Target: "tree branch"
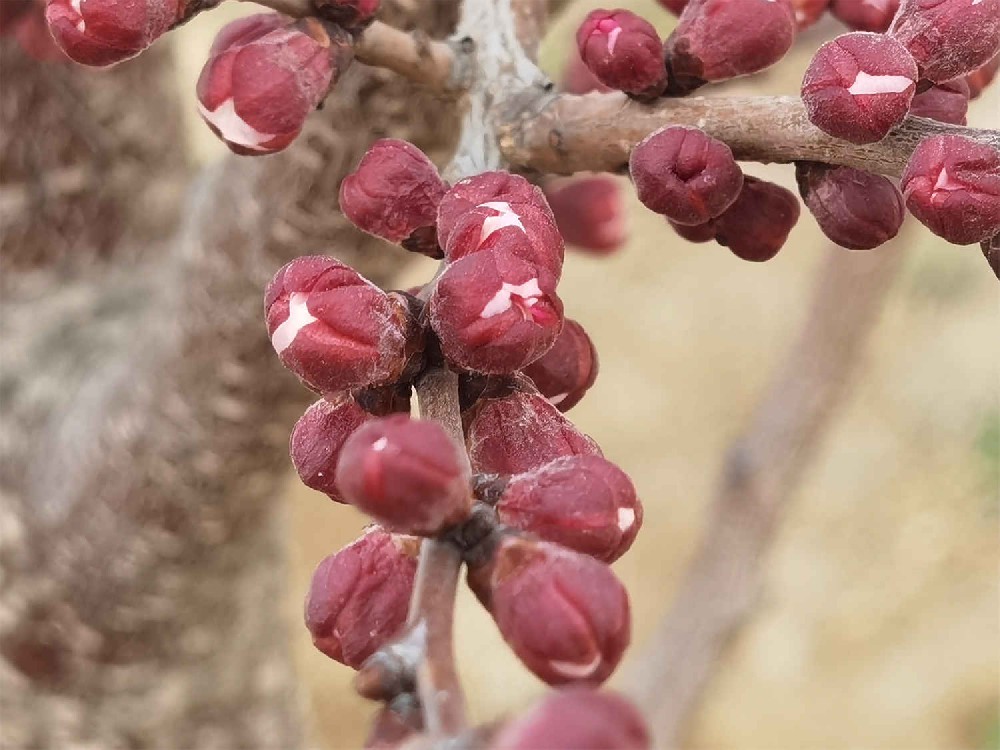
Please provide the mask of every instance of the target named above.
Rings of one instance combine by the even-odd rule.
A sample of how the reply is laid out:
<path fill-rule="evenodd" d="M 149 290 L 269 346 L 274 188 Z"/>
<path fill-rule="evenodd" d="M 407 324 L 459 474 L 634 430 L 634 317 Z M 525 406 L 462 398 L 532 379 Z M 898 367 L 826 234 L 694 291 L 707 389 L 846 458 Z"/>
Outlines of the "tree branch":
<path fill-rule="evenodd" d="M 726 645 L 747 619 L 761 584 L 764 558 L 801 477 L 841 403 L 849 377 L 857 365 L 900 264 L 905 237 L 870 253 L 848 253 L 834 247 L 818 271 L 810 312 L 783 365 L 778 370 L 744 433 L 733 442 L 723 467 L 720 484 L 701 545 L 662 623 L 641 655 L 634 659 L 628 682 L 630 693 L 649 715 L 659 747 L 677 747 Z"/>
<path fill-rule="evenodd" d="M 366 64 L 391 70 L 415 82 L 423 84 L 439 91 L 461 91 L 467 84 L 466 66 L 459 64 L 469 55 L 458 45 L 459 55 L 451 43 L 433 40 L 427 34 L 419 30 L 406 32 L 379 21 L 375 21 L 361 33 L 356 42 L 354 52 L 357 60 Z"/>

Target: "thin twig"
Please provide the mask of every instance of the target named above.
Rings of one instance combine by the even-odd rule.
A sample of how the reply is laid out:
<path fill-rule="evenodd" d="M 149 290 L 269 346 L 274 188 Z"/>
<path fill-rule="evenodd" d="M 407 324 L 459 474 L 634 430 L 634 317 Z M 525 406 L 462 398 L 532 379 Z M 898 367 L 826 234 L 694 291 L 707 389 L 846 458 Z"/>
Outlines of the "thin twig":
<path fill-rule="evenodd" d="M 356 59 L 367 64 L 391 70 L 411 80 L 441 91 L 456 90 L 464 89 L 465 79 L 455 62 L 459 56 L 448 42 L 433 40 L 421 31 L 408 32 L 400 30 L 376 20 L 359 35 L 354 50 Z"/>

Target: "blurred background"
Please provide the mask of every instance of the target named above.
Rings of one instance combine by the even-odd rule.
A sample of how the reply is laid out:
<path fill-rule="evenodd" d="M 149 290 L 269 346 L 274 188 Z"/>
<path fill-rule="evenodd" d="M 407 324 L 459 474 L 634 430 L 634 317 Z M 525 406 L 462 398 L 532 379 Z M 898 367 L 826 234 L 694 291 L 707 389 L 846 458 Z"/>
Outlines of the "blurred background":
<path fill-rule="evenodd" d="M 696 720 L 691 745 L 700 748 L 1000 748 L 1000 598 L 998 594 L 998 516 L 1000 504 L 1000 296 L 978 248 L 949 246 L 918 226 L 902 232 L 906 257 L 848 397 L 800 485 L 767 563 L 764 594 L 751 620 L 725 656 Z M 633 549 L 615 567 L 628 586 L 634 606 L 634 658 L 664 611 L 703 528 L 726 448 L 739 432 L 796 332 L 828 244 L 805 212 L 782 252 L 767 264 L 743 263 L 715 244 L 689 245 L 630 197 L 630 242 L 607 259 L 571 253 L 560 289 L 568 315 L 580 321 L 595 341 L 602 362 L 597 384 L 569 416 L 633 477 L 645 505 L 645 525 Z M 284 591 L 292 644 L 309 708 L 309 741 L 314 748 L 359 748 L 373 710 L 350 689 L 351 672 L 315 651 L 300 620 L 301 603 L 317 561 L 359 535 L 364 518 L 299 485 L 290 469 L 283 496 L 292 561 Z M 463 589 L 457 618 L 458 660 L 476 721 L 524 706 L 545 688 L 514 660 L 480 605 Z M 227 154 L 198 119 L 192 89 L 215 30 L 250 6 L 204 14 L 171 38 L 190 135 L 200 164 L 214 164 Z M 813 49 L 841 29 L 831 20 L 803 35 L 795 49 L 774 71 L 728 85 L 722 92 L 795 94 Z M 557 79 L 579 19 L 597 3 L 580 0 L 554 26 L 543 48 L 542 64 Z M 1000 94 L 996 85 L 970 107 L 969 125 L 999 126 Z M 750 164 L 746 171 L 795 189 L 792 167 Z M 625 3 L 668 33 L 674 20 L 651 1 Z M 399 287 L 420 283 L 434 271 L 430 262 L 410 264 Z"/>

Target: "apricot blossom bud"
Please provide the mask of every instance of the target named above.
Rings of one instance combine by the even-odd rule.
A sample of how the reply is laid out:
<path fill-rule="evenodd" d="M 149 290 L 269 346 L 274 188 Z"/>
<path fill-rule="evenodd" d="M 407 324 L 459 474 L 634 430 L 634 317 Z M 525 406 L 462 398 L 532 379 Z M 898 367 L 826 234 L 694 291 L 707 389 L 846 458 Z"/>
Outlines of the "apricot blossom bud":
<path fill-rule="evenodd" d="M 847 167 L 837 167 L 811 162 L 797 163 L 796 172 L 801 196 L 823 232 L 827 237 L 840 246 L 855 250 L 871 249 L 886 242 L 898 233 L 905 214 L 902 196 L 894 184 L 885 177 Z"/>
<path fill-rule="evenodd" d="M 676 16 L 680 15 L 688 4 L 688 0 L 658 0 L 658 4 Z"/>
<path fill-rule="evenodd" d="M 679 236 L 688 241 L 694 243 L 704 243 L 712 241 L 716 239 L 716 222 L 712 220 L 703 224 L 697 225 L 683 225 L 668 220 L 668 224 L 672 227 Z"/>
<path fill-rule="evenodd" d="M 887 31 L 899 6 L 899 0 L 830 0 L 830 13 L 852 30 L 879 33 Z"/>
<path fill-rule="evenodd" d="M 46 19 L 53 38 L 66 55 L 79 64 L 95 66 L 107 66 L 127 59 L 140 53 L 181 19 L 186 3 L 181 0 L 50 0 L 45 11 Z"/>
<path fill-rule="evenodd" d="M 372 144 L 353 173 L 344 178 L 340 188 L 340 207 L 345 216 L 361 230 L 434 258 L 442 258 L 443 254 L 438 246 L 435 227 L 438 207 L 448 187 L 440 177 L 436 168 L 423 152 L 408 142 L 396 139 L 381 139 Z"/>
<path fill-rule="evenodd" d="M 1000 0 L 902 0 L 888 33 L 905 46 L 916 61 L 921 76 L 937 84 L 971 72 L 988 62 L 1000 49 Z"/>
<path fill-rule="evenodd" d="M 965 80 L 968 84 L 970 91 L 970 99 L 976 99 L 982 92 L 994 79 L 1000 67 L 1000 53 L 985 64 L 966 76 Z"/>
<path fill-rule="evenodd" d="M 627 239 L 626 212 L 625 201 L 619 181 L 605 174 L 549 180 L 544 186 L 545 195 L 555 218 L 558 229 L 565 241 L 577 248 L 601 255 L 609 254 L 620 248 Z"/>
<path fill-rule="evenodd" d="M 722 214 L 737 198 L 743 183 L 743 174 L 728 146 L 696 128 L 680 126 L 667 126 L 649 135 L 632 149 L 629 161 L 629 169 L 639 200 L 650 210 L 666 216 L 676 223 L 692 225 L 702 224 Z"/>
<path fill-rule="evenodd" d="M 391 534 L 377 527 L 372 527 L 355 542 L 323 560 L 314 572 L 305 605 L 305 621 L 315 646 L 330 658 L 355 669 L 396 634 L 405 622 L 415 579 L 419 541 L 414 538 Z"/>
<path fill-rule="evenodd" d="M 942 122 L 959 125 L 965 125 L 969 101 L 970 90 L 967 81 L 963 78 L 957 78 L 953 80 L 932 86 L 927 90 L 917 93 L 912 100 L 909 114 L 932 119 Z"/>
<path fill-rule="evenodd" d="M 422 345 L 415 322 L 406 303 L 399 295 L 387 294 L 346 265 L 332 258 L 320 256 L 306 256 L 295 259 L 278 271 L 265 292 L 266 323 L 272 344 L 282 363 L 314 390 L 326 395 L 368 386 L 390 384 L 400 379 Z"/>
<path fill-rule="evenodd" d="M 913 152 L 901 178 L 901 186 L 908 210 L 934 233 L 952 243 L 961 245 L 982 242 L 1000 232 L 1000 153 L 997 149 L 962 136 L 939 135 L 923 139 Z"/>
<path fill-rule="evenodd" d="M 470 478 L 458 448 L 437 421 L 419 420 L 400 414 L 371 420 L 354 431 L 345 441 L 337 466 L 337 484 L 346 500 L 390 530 L 426 536 L 433 535 L 465 519 L 471 510 Z"/>
<path fill-rule="evenodd" d="M 318 15 L 326 20 L 348 29 L 357 29 L 367 25 L 373 20 L 380 6 L 380 0 L 312 0 L 314 6 L 317 10 Z"/>
<path fill-rule="evenodd" d="M 580 401 L 595 381 L 598 373 L 598 356 L 592 341 L 580 324 L 566 318 L 561 332 L 552 347 L 544 355 L 524 369 L 524 373 L 547 399 L 562 412 L 566 412 Z"/>
<path fill-rule="evenodd" d="M 871 143 L 882 139 L 905 118 L 915 93 L 917 76 L 916 64 L 901 44 L 890 37 L 874 33 L 855 32 L 842 35 L 819 47 L 804 75 L 801 92 L 809 119 L 816 127 L 833 136 L 855 143 Z"/>
<path fill-rule="evenodd" d="M 528 669 L 550 685 L 573 683 L 599 684 L 608 678 L 617 666 L 630 640 L 630 607 L 626 591 L 608 566 L 588 556 L 573 552 L 558 545 L 505 534 L 500 540 L 486 565 L 469 567 L 468 579 L 470 587 L 492 616 L 505 640 Z"/>
<path fill-rule="evenodd" d="M 326 494 L 333 500 L 341 503 L 346 502 L 336 485 L 336 466 L 344 443 L 353 432 L 372 417 L 349 396 L 332 401 L 321 399 L 309 407 L 293 428 L 290 441 L 290 453 L 293 465 L 301 480 L 306 486 Z"/>
<path fill-rule="evenodd" d="M 715 238 L 718 243 L 729 248 L 737 257 L 747 261 L 762 262 L 773 258 L 782 247 L 800 215 L 799 203 L 794 194 L 782 187 L 772 183 L 747 176 L 742 191 L 734 204 L 715 221 Z"/>
<path fill-rule="evenodd" d="M 630 11 L 619 9 L 611 11 L 597 8 L 586 17 L 577 31 L 577 46 L 582 60 L 601 82 L 610 87 L 636 96 L 652 98 L 661 94 L 667 83 L 663 46 L 656 30 L 651 24 Z"/>
<path fill-rule="evenodd" d="M 11 35 L 24 54 L 37 62 L 65 62 L 69 59 L 54 39 L 46 22 L 44 1 L 40 0 L 26 0 L 22 3 L 0 0 L 0 9 L 7 12 L 6 16 L 0 15 L 0 36 Z"/>
<path fill-rule="evenodd" d="M 203 119 L 231 150 L 242 155 L 264 155 L 285 149 L 297 137 L 309 113 L 319 105 L 350 60 L 352 55 L 349 36 L 337 27 L 325 26 L 314 18 L 292 22 L 280 15 L 271 13 L 251 16 L 234 21 L 222 29 L 216 38 L 197 84 L 199 111 Z"/>
<path fill-rule="evenodd" d="M 569 687 L 548 693 L 523 715 L 511 721 L 500 730 L 489 746 L 489 750 L 538 750 L 542 748 L 572 748 L 576 750 L 652 750 L 651 734 L 641 714 L 635 706 L 619 695 L 611 692 L 601 692 L 585 687 Z"/>
<path fill-rule="evenodd" d="M 529 472 L 512 477 L 505 487 L 496 507 L 498 517 L 505 524 L 609 563 L 613 562 L 626 552 L 633 542 L 642 522 L 642 507 L 632 483 L 623 471 L 606 459 L 591 455 L 575 455 L 557 459 Z"/>
<path fill-rule="evenodd" d="M 795 18 L 797 30 L 802 31 L 814 25 L 822 16 L 831 4 L 829 0 L 791 0 Z"/>
<path fill-rule="evenodd" d="M 600 449 L 592 439 L 582 433 L 547 400 L 539 394 L 516 391 L 503 396 L 481 399 L 463 415 L 466 423 L 466 446 L 474 471 L 505 476 L 528 472 L 560 457 L 576 455 L 602 455 Z"/>
<path fill-rule="evenodd" d="M 612 89 L 601 82 L 587 66 L 574 47 L 570 52 L 562 74 L 561 86 L 562 90 L 568 93 L 581 95 L 594 91 L 606 92 Z"/>

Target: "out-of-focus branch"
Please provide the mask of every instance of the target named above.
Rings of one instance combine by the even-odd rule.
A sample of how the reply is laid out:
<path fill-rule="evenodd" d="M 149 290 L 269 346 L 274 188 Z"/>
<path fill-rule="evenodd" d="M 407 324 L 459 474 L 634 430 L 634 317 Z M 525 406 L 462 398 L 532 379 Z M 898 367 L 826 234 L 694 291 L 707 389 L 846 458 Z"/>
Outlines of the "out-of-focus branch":
<path fill-rule="evenodd" d="M 834 247 L 819 269 L 809 313 L 784 363 L 780 366 L 744 432 L 733 442 L 725 462 L 710 517 L 699 548 L 666 615 L 648 645 L 634 658 L 627 690 L 649 715 L 658 747 L 671 748 L 683 745 L 683 734 L 725 647 L 749 616 L 762 581 L 764 559 L 804 471 L 832 422 L 900 264 L 905 237 L 869 253 L 848 253 Z"/>
<path fill-rule="evenodd" d="M 407 32 L 375 20 L 358 37 L 354 50 L 356 59 L 366 64 L 391 70 L 415 82 L 423 84 L 439 91 L 461 91 L 467 83 L 468 74 L 467 65 L 461 64 L 467 61 L 468 54 L 458 44 L 459 55 L 454 46 L 444 41 L 433 40 L 425 33 L 419 30 Z"/>

